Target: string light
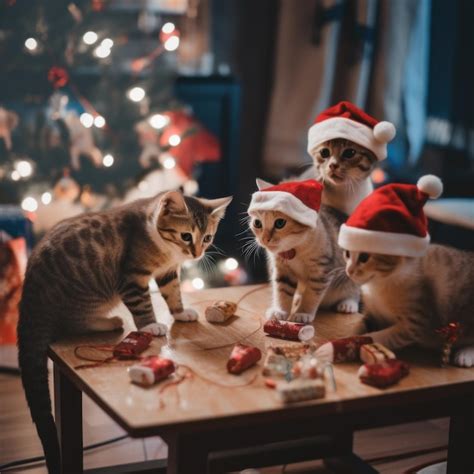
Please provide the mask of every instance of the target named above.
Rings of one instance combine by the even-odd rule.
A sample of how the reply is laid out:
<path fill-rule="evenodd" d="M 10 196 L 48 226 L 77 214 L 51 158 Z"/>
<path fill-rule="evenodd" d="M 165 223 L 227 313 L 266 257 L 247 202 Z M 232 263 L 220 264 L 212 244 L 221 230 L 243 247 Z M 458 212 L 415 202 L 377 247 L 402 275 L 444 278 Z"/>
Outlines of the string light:
<path fill-rule="evenodd" d="M 233 258 L 227 258 L 225 261 L 225 268 L 230 271 L 235 270 L 238 268 L 239 264 L 237 260 Z"/>
<path fill-rule="evenodd" d="M 104 167 L 110 167 L 113 165 L 114 161 L 114 157 L 110 154 L 106 154 L 103 158 L 103 160 L 102 162 Z"/>
<path fill-rule="evenodd" d="M 106 38 L 101 41 L 101 46 L 110 50 L 114 44 L 113 40 L 109 38 Z"/>
<path fill-rule="evenodd" d="M 87 31 L 83 36 L 83 42 L 88 45 L 91 45 L 97 42 L 98 36 L 94 31 Z"/>
<path fill-rule="evenodd" d="M 15 165 L 15 167 L 20 177 L 24 178 L 28 177 L 32 174 L 33 170 L 32 166 L 28 161 L 22 160 L 23 161 L 18 161 Z"/>
<path fill-rule="evenodd" d="M 41 197 L 41 200 L 44 205 L 48 205 L 52 200 L 52 196 L 50 192 L 44 192 Z"/>
<path fill-rule="evenodd" d="M 19 172 L 17 170 L 13 170 L 15 171 L 12 171 L 11 175 L 11 179 L 14 181 L 16 181 L 20 180 L 21 177 Z"/>
<path fill-rule="evenodd" d="M 164 48 L 168 51 L 174 51 L 179 47 L 180 41 L 179 37 L 175 35 L 172 35 L 166 40 L 164 44 Z"/>
<path fill-rule="evenodd" d="M 144 99 L 145 95 L 145 91 L 143 88 L 139 87 L 134 87 L 128 91 L 128 98 L 134 102 L 139 102 Z"/>
<path fill-rule="evenodd" d="M 166 158 L 165 158 L 163 162 L 163 164 L 164 168 L 169 170 L 174 168 L 176 166 L 176 162 L 174 158 L 170 156 Z"/>
<path fill-rule="evenodd" d="M 85 112 L 81 114 L 80 119 L 81 124 L 86 128 L 91 128 L 94 123 L 94 117 L 89 113 Z"/>
<path fill-rule="evenodd" d="M 194 289 L 200 290 L 203 289 L 205 285 L 203 279 L 198 277 L 194 278 L 191 283 Z"/>
<path fill-rule="evenodd" d="M 175 25 L 171 22 L 168 22 L 164 24 L 161 29 L 163 33 L 168 34 L 172 33 L 175 29 Z"/>
<path fill-rule="evenodd" d="M 99 115 L 94 118 L 94 125 L 98 128 L 102 128 L 104 127 L 106 122 L 105 121 L 104 117 L 103 117 Z"/>
<path fill-rule="evenodd" d="M 37 210 L 38 208 L 38 204 L 36 200 L 32 197 L 27 197 L 22 201 L 21 205 L 22 209 L 29 212 L 33 212 Z"/>
<path fill-rule="evenodd" d="M 181 143 L 181 139 L 179 135 L 175 134 L 174 134 L 169 137 L 168 142 L 170 146 L 176 146 L 180 144 Z"/>
<path fill-rule="evenodd" d="M 153 128 L 158 129 L 158 130 L 163 128 L 168 124 L 170 120 L 167 116 L 160 114 L 154 114 L 148 119 L 149 123 Z"/>
<path fill-rule="evenodd" d="M 33 51 L 37 49 L 38 45 L 38 43 L 36 39 L 31 37 L 25 40 L 25 46 L 28 50 Z"/>
<path fill-rule="evenodd" d="M 111 51 L 111 49 L 106 47 L 105 46 L 101 44 L 94 50 L 94 55 L 99 58 L 102 59 L 106 58 L 110 55 Z"/>

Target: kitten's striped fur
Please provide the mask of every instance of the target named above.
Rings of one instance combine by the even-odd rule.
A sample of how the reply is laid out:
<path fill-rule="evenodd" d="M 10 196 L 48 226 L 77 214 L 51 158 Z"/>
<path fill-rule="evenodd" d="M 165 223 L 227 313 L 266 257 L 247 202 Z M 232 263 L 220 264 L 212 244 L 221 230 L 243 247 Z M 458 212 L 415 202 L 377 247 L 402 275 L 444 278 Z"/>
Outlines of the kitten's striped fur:
<path fill-rule="evenodd" d="M 343 139 L 334 139 L 325 142 L 314 148 L 311 153 L 313 160 L 316 179 L 324 183 L 324 188 L 322 202 L 345 213 L 350 215 L 360 202 L 373 191 L 370 175 L 377 163 L 377 158 L 371 151 L 349 140 Z"/>
<path fill-rule="evenodd" d="M 345 221 L 346 216 L 334 209 L 323 205 L 320 210 L 317 225 L 313 228 L 300 224 L 283 213 L 275 211 L 254 211 L 251 216 L 250 227 L 259 245 L 266 249 L 271 268 L 271 277 L 273 288 L 273 306 L 267 311 L 267 316 L 287 319 L 294 303 L 295 295 L 300 292 L 298 306 L 295 311 L 294 320 L 300 322 L 312 322 L 320 305 L 328 308 L 333 307 L 342 312 L 354 312 L 358 311 L 359 287 L 351 282 L 345 274 L 343 255 L 336 242 L 340 225 Z M 278 255 L 291 249 L 296 251 L 295 257 L 289 260 Z M 286 220 L 284 228 L 279 229 L 274 226 L 278 219 Z"/>
<path fill-rule="evenodd" d="M 461 251 L 444 246 L 431 244 L 423 257 L 413 258 L 345 251 L 347 274 L 357 283 L 362 285 L 363 311 L 367 318 L 368 327 L 375 329 L 369 335 L 392 350 L 415 344 L 425 347 L 441 347 L 442 341 L 434 330 L 452 321 L 460 321 L 468 330 L 459 342 L 458 352 L 454 357 L 454 362 L 462 366 L 474 366 L 474 253 Z"/>
<path fill-rule="evenodd" d="M 182 303 L 179 282 L 179 268 L 183 261 L 200 257 L 211 243 L 220 221 L 231 198 L 225 198 L 211 201 L 182 196 L 179 192 L 167 192 L 154 198 L 136 201 L 130 204 L 103 212 L 86 214 L 61 222 L 52 229 L 34 249 L 28 263 L 20 309 L 18 329 L 19 360 L 26 397 L 46 455 L 49 473 L 59 472 L 59 450 L 55 426 L 51 412 L 46 355 L 48 344 L 65 334 L 78 334 L 90 331 L 106 331 L 120 328 L 122 324 L 120 317 L 106 318 L 107 312 L 122 300 L 132 314 L 137 328 L 159 334 L 166 332 L 166 326 L 156 322 L 148 286 L 150 278 L 154 277 L 173 317 L 180 320 L 196 320 L 197 314 L 192 310 L 185 310 Z"/>

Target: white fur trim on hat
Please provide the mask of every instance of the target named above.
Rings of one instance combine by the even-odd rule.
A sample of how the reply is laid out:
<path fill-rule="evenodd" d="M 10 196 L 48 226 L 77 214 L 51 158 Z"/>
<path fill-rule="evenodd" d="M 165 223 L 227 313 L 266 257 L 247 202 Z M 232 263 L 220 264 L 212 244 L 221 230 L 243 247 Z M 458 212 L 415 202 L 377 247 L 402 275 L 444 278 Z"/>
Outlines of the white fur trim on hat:
<path fill-rule="evenodd" d="M 417 187 L 423 192 L 427 194 L 432 199 L 436 199 L 442 194 L 443 190 L 443 184 L 440 178 L 434 175 L 425 175 L 420 178 L 417 183 Z"/>
<path fill-rule="evenodd" d="M 314 210 L 306 206 L 302 201 L 292 194 L 284 191 L 260 191 L 253 193 L 251 202 L 247 214 L 252 215 L 257 211 L 279 211 L 287 215 L 296 221 L 304 225 L 311 227 L 316 227 L 318 217 L 318 213 Z"/>
<path fill-rule="evenodd" d="M 328 140 L 339 138 L 350 140 L 372 151 L 376 156 L 379 161 L 384 160 L 387 156 L 387 142 L 391 140 L 379 141 L 376 137 L 373 129 L 363 124 L 347 118 L 339 117 L 334 117 L 315 124 L 311 126 L 308 132 L 308 142 L 307 151 L 312 157 L 315 148 L 322 143 Z M 395 129 L 393 125 L 388 122 L 381 122 L 376 125 L 384 124 L 382 127 L 381 137 L 390 137 L 385 124 L 390 124 Z"/>
<path fill-rule="evenodd" d="M 377 123 L 373 129 L 373 134 L 376 140 L 383 143 L 387 143 L 393 140 L 396 134 L 396 129 L 394 125 L 390 122 L 386 121 L 382 121 Z"/>
<path fill-rule="evenodd" d="M 425 254 L 429 244 L 430 238 L 429 234 L 423 237 L 407 234 L 388 232 L 367 230 L 349 226 L 343 224 L 340 230 L 338 240 L 339 246 L 346 250 L 358 252 L 376 253 L 389 255 L 413 257 L 419 257 Z"/>

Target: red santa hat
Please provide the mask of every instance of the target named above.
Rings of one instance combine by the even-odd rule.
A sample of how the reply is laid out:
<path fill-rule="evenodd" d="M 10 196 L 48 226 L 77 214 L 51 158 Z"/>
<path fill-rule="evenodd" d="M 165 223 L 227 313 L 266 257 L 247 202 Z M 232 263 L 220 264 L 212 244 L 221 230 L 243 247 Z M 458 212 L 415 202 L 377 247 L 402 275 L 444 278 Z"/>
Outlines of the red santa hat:
<path fill-rule="evenodd" d="M 430 237 L 427 231 L 427 219 L 423 210 L 423 206 L 429 198 L 435 199 L 441 195 L 443 187 L 441 180 L 437 177 L 432 175 L 427 175 L 420 178 L 417 185 L 395 184 L 389 184 L 377 189 L 360 203 L 346 223 L 341 226 L 338 242 L 342 248 L 352 251 L 414 257 L 422 256 L 428 248 Z"/>
<path fill-rule="evenodd" d="M 387 143 L 391 141 L 395 136 L 396 132 L 395 126 L 391 123 L 387 121 L 379 121 L 358 108 L 353 104 L 347 101 L 343 101 L 325 110 L 318 115 L 308 132 L 308 153 L 312 156 L 315 148 L 322 143 L 326 141 L 338 138 L 342 138 L 350 140 L 372 151 L 376 156 L 378 160 L 384 160 L 387 156 Z"/>
<path fill-rule="evenodd" d="M 319 209 L 320 209 L 323 185 L 315 180 L 310 180 L 291 182 L 285 182 L 277 185 L 273 185 L 257 179 L 257 184 L 259 191 L 253 193 L 251 202 L 248 211 L 251 216 L 257 211 L 279 211 L 287 215 L 296 221 L 304 225 L 311 227 L 315 227 L 317 222 Z"/>

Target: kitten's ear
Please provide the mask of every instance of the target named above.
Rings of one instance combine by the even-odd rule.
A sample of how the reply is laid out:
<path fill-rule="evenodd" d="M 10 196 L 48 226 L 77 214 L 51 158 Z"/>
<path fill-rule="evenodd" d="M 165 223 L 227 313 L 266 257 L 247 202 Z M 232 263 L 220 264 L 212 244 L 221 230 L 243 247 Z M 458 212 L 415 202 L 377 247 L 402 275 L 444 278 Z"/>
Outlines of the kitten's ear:
<path fill-rule="evenodd" d="M 265 181 L 259 178 L 257 178 L 256 181 L 257 186 L 260 191 L 273 186 L 273 184 Z"/>
<path fill-rule="evenodd" d="M 181 192 L 175 191 L 169 191 L 164 194 L 161 198 L 160 203 L 160 214 L 169 214 L 184 215 L 188 213 L 188 209 L 185 202 L 184 197 Z"/>
<path fill-rule="evenodd" d="M 206 206 L 212 208 L 211 215 L 221 220 L 224 216 L 226 209 L 233 199 L 231 195 L 228 197 L 220 198 L 212 200 L 204 200 Z M 202 199 L 199 200 L 203 201 Z"/>

